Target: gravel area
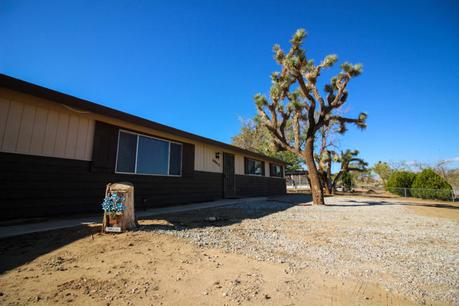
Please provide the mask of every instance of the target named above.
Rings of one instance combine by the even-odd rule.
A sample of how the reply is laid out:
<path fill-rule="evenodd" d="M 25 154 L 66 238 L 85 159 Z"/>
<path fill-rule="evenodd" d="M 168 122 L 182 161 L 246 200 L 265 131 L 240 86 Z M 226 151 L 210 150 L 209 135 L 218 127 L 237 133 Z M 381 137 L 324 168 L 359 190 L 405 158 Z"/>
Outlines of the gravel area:
<path fill-rule="evenodd" d="M 406 296 L 418 303 L 442 302 L 459 305 L 459 223 L 454 220 L 417 215 L 396 201 L 387 199 L 383 201 L 372 199 L 345 197 L 326 198 L 327 206 L 294 205 L 301 201 L 300 197 L 286 197 L 268 201 L 262 201 L 164 216 L 160 217 L 169 221 L 168 225 L 144 226 L 143 230 L 151 230 L 187 239 L 198 245 L 241 254 L 263 261 L 271 261 L 286 264 L 287 269 L 296 270 L 308 268 L 318 269 L 323 273 L 339 277 L 344 281 L 349 278 L 374 282 L 394 293 Z"/>

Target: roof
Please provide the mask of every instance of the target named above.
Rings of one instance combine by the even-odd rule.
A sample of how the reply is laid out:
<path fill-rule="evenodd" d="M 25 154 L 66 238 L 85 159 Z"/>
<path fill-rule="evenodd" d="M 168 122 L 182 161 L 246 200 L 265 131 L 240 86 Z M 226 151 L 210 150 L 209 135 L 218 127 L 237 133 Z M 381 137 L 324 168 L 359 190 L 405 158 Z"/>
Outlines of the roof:
<path fill-rule="evenodd" d="M 284 161 L 244 149 L 218 141 L 181 130 L 130 114 L 92 102 L 69 95 L 47 88 L 24 81 L 4 74 L 0 74 L 0 87 L 4 87 L 16 91 L 35 96 L 41 98 L 50 100 L 71 107 L 110 117 L 134 124 L 149 128 L 163 132 L 172 134 L 196 141 L 216 146 L 256 158 L 259 158 L 281 164 L 286 164 Z"/>

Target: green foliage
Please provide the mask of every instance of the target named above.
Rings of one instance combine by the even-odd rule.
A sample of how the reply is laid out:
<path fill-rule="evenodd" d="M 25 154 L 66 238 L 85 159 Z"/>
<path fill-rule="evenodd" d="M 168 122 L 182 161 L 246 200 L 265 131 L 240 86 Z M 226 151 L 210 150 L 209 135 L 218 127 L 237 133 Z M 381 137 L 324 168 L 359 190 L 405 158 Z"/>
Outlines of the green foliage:
<path fill-rule="evenodd" d="M 269 132 L 265 126 L 261 124 L 259 118 L 255 117 L 254 119 L 244 120 L 242 122 L 240 133 L 232 138 L 232 144 L 251 151 L 256 152 L 285 161 L 288 165 L 286 167 L 286 171 L 302 170 L 302 159 L 290 151 L 279 151 L 274 144 L 273 136 Z"/>
<path fill-rule="evenodd" d="M 302 160 L 296 155 L 293 153 L 289 151 L 280 151 L 276 152 L 268 152 L 268 154 L 267 155 L 281 160 L 287 163 L 288 163 L 285 170 L 289 172 L 299 170 L 303 170 L 302 164 Z"/>
<path fill-rule="evenodd" d="M 350 191 L 352 188 L 352 175 L 348 172 L 344 172 L 341 177 L 341 183 L 342 181 L 344 191 Z"/>
<path fill-rule="evenodd" d="M 411 187 L 416 176 L 416 174 L 412 172 L 406 171 L 395 171 L 390 174 L 386 186 L 386 190 L 390 192 L 398 195 L 403 196 L 405 195 L 405 190 L 402 188 L 411 188 Z"/>
<path fill-rule="evenodd" d="M 379 161 L 379 162 L 374 165 L 372 169 L 381 179 L 384 185 L 385 187 L 390 176 L 393 171 L 388 163 Z"/>
<path fill-rule="evenodd" d="M 452 188 L 445 179 L 436 173 L 431 169 L 425 169 L 417 174 L 413 182 L 412 187 L 412 196 L 427 199 L 436 199 L 447 200 L 451 199 Z"/>

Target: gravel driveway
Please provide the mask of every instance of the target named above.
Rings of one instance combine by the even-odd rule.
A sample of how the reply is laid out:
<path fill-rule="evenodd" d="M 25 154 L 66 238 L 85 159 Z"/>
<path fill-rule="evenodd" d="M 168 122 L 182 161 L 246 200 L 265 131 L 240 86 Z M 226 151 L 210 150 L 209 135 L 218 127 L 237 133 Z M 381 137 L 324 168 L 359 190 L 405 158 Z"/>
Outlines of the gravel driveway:
<path fill-rule="evenodd" d="M 349 278 L 374 282 L 397 294 L 405 295 L 419 303 L 441 302 L 455 304 L 459 304 L 459 223 L 454 220 L 417 215 L 396 201 L 387 199 L 381 201 L 369 198 L 336 197 L 326 198 L 327 206 L 295 205 L 306 200 L 300 196 L 288 196 L 266 201 L 262 201 L 164 216 L 171 226 L 145 226 L 143 230 L 153 230 L 187 239 L 201 246 L 223 249 L 228 252 L 240 253 L 259 260 L 285 263 L 288 269 L 296 270 L 308 268 L 318 269 L 323 273 L 334 275 L 345 280 Z"/>

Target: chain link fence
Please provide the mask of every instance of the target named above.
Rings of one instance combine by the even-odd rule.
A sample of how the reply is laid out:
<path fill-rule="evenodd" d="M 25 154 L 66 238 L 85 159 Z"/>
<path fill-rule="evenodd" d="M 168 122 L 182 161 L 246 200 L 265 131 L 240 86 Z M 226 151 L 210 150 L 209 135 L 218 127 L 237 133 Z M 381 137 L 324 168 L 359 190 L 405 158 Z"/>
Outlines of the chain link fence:
<path fill-rule="evenodd" d="M 359 185 L 361 186 L 352 186 L 352 190 L 371 191 L 376 191 L 382 193 L 387 192 L 403 197 L 412 197 L 425 199 L 440 200 L 451 201 L 455 202 L 459 201 L 459 188 L 447 189 L 432 189 L 410 188 L 396 188 L 392 187 L 386 189 L 382 186 Z M 306 175 L 302 174 L 287 174 L 286 177 L 287 190 L 291 192 L 300 191 L 310 191 L 310 187 Z M 342 191 L 342 187 L 338 186 L 338 191 Z"/>
<path fill-rule="evenodd" d="M 300 190 L 304 191 L 306 190 L 310 190 L 309 182 L 304 174 L 287 174 L 286 177 L 287 190 L 292 191 Z"/>
<path fill-rule="evenodd" d="M 354 187 L 363 190 L 368 190 L 379 191 L 381 192 L 386 191 L 401 197 L 413 197 L 417 198 L 439 200 L 452 201 L 454 202 L 459 201 L 459 189 L 455 188 L 449 189 L 438 189 L 416 188 L 407 188 L 389 187 L 385 189 L 381 186 L 376 186 L 360 185 L 362 186 Z"/>
<path fill-rule="evenodd" d="M 402 197 L 413 197 L 425 199 L 433 199 L 451 201 L 455 201 L 458 195 L 454 189 L 434 189 L 412 188 L 398 188 L 390 187 L 386 190 L 394 194 L 396 194 Z"/>

